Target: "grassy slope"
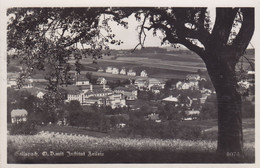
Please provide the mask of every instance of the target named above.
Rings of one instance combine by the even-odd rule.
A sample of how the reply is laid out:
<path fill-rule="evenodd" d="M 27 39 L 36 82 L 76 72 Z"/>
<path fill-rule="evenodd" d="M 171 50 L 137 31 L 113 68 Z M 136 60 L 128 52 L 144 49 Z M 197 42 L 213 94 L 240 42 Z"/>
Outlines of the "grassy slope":
<path fill-rule="evenodd" d="M 8 136 L 8 163 L 23 163 L 34 162 L 51 163 L 55 162 L 64 163 L 133 163 L 210 163 L 219 162 L 215 157 L 214 153 L 216 149 L 216 137 L 217 133 L 216 124 L 217 124 L 216 120 L 206 120 L 204 121 L 186 121 L 181 124 L 188 125 L 197 125 L 202 126 L 205 130 L 205 140 L 192 141 L 186 140 L 175 140 L 147 139 L 140 139 L 120 138 L 120 135 L 115 133 L 100 133 L 76 128 L 68 127 L 50 126 L 42 127 L 40 130 L 48 131 L 53 133 L 43 133 L 33 136 Z M 64 152 L 69 151 L 88 152 L 88 151 L 105 153 L 103 157 L 46 157 L 40 156 L 36 158 L 34 157 L 17 157 L 13 155 L 17 151 L 33 152 L 35 151 L 40 154 L 43 151 L 53 151 L 57 152 L 62 151 Z M 245 160 L 240 162 L 254 162 L 254 119 L 244 119 L 243 122 L 245 144 L 244 148 L 246 156 Z"/>
<path fill-rule="evenodd" d="M 219 162 L 215 157 L 214 153 L 216 149 L 216 141 L 198 141 L 176 140 L 145 139 L 112 138 L 105 137 L 101 138 L 86 136 L 68 136 L 47 133 L 31 136 L 8 136 L 8 163 L 33 163 L 31 162 L 40 163 L 94 163 L 210 163 Z M 254 147 L 249 144 L 245 144 L 246 159 L 240 162 L 254 162 Z M 40 155 L 36 157 L 20 157 L 13 154 L 18 151 L 23 151 L 28 153 L 32 152 L 36 152 Z M 64 152 L 66 156 L 58 157 L 49 156 L 47 157 L 41 155 L 43 151 L 51 152 L 49 151 L 60 152 Z M 86 152 L 86 156 L 76 157 L 67 157 L 66 153 L 67 151 L 74 152 Z M 94 152 L 103 153 L 104 156 L 88 157 L 87 152 Z"/>

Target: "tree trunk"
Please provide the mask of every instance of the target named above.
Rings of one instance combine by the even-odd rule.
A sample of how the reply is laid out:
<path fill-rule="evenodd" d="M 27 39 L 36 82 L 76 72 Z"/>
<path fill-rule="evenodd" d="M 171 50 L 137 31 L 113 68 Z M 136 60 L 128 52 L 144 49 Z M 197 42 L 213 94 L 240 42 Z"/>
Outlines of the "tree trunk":
<path fill-rule="evenodd" d="M 220 59 L 224 57 L 223 56 L 207 64 L 208 72 L 210 76 L 216 91 L 218 104 L 218 137 L 217 154 L 219 161 L 224 162 L 242 162 L 243 154 L 243 138 L 242 127 L 241 104 L 241 97 L 237 89 L 237 81 L 235 73 L 235 66 L 231 65 L 229 61 L 225 59 Z"/>

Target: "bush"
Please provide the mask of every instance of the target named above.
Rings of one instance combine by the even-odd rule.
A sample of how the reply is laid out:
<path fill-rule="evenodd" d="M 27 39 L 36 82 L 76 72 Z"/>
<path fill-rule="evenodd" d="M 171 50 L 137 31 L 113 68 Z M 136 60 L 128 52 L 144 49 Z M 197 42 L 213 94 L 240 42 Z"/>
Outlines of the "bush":
<path fill-rule="evenodd" d="M 12 124 L 11 128 L 10 129 L 10 134 L 13 135 L 33 135 L 37 133 L 37 130 L 34 123 L 30 122 L 23 122 L 16 124 Z"/>

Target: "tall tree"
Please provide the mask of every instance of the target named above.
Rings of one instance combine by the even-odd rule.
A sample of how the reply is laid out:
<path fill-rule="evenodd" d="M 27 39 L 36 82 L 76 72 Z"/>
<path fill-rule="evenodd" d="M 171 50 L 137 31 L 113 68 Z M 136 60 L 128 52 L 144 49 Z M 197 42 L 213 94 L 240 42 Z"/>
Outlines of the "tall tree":
<path fill-rule="evenodd" d="M 139 46 L 143 46 L 146 35 L 145 30 L 153 30 L 155 35 L 158 29 L 163 32 L 164 36 L 162 43 L 168 42 L 172 44 L 182 44 L 192 51 L 199 55 L 205 63 L 212 82 L 216 90 L 218 103 L 218 147 L 217 152 L 224 160 L 231 151 L 234 160 L 238 161 L 243 154 L 243 140 L 241 110 L 241 97 L 238 91 L 237 80 L 235 71 L 235 67 L 241 57 L 244 53 L 253 35 L 254 29 L 254 8 L 216 8 L 216 20 L 211 28 L 211 22 L 207 8 L 41 8 L 37 9 L 33 8 L 12 8 L 7 11 L 10 18 L 8 25 L 8 47 L 9 51 L 16 51 L 13 57 L 21 58 L 21 62 L 25 63 L 24 74 L 30 73 L 34 69 L 44 69 L 46 64 L 53 67 L 52 73 L 48 78 L 52 86 L 57 86 L 62 80 L 66 80 L 66 75 L 69 68 L 68 60 L 73 56 L 76 60 L 76 66 L 77 68 L 84 50 L 86 54 L 93 56 L 94 59 L 102 56 L 104 49 L 108 49 L 108 43 L 121 45 L 121 41 L 115 40 L 108 23 L 110 19 L 126 27 L 128 25 L 123 19 L 128 17 L 134 13 L 136 18 L 140 21 Z M 78 45 L 86 49 L 79 52 Z"/>
<path fill-rule="evenodd" d="M 143 36 L 145 37 L 144 29 L 161 30 L 165 35 L 163 42 L 167 41 L 173 44 L 179 43 L 191 50 L 201 57 L 205 63 L 212 82 L 216 90 L 218 103 L 218 146 L 217 151 L 220 156 L 226 159 L 238 161 L 243 155 L 243 136 L 242 129 L 241 106 L 241 96 L 238 91 L 237 78 L 235 71 L 235 67 L 241 57 L 245 52 L 254 32 L 254 8 L 216 8 L 216 17 L 213 29 L 210 26 L 210 19 L 206 8 L 154 8 L 150 9 L 147 9 L 144 15 L 143 24 L 148 18 L 149 22 L 149 26 L 141 26 L 139 37 Z M 230 153 L 234 157 L 226 158 Z M 142 40 L 139 45 L 143 45 Z"/>

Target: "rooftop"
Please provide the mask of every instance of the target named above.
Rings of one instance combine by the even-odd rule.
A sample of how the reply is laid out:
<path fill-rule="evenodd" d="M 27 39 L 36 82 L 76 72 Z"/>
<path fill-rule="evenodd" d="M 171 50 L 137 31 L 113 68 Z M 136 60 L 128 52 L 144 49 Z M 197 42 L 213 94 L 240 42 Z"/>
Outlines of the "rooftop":
<path fill-rule="evenodd" d="M 15 109 L 11 111 L 11 117 L 17 117 L 26 115 L 29 113 L 24 109 Z"/>
<path fill-rule="evenodd" d="M 113 90 L 119 90 L 128 91 L 132 92 L 132 91 L 136 90 L 136 89 L 132 87 L 130 88 L 120 86 L 118 87 L 117 87 Z"/>
<path fill-rule="evenodd" d="M 176 97 L 170 96 L 168 97 L 163 99 L 163 101 L 169 101 L 174 102 L 178 102 L 178 98 Z"/>
<path fill-rule="evenodd" d="M 110 90 L 97 89 L 97 90 L 90 91 L 90 90 L 85 93 L 85 95 L 91 94 L 104 93 L 112 93 L 112 90 L 108 89 Z"/>

